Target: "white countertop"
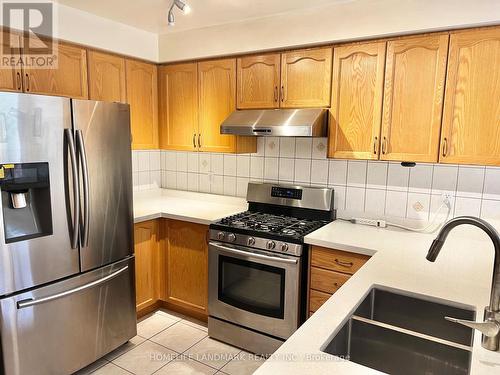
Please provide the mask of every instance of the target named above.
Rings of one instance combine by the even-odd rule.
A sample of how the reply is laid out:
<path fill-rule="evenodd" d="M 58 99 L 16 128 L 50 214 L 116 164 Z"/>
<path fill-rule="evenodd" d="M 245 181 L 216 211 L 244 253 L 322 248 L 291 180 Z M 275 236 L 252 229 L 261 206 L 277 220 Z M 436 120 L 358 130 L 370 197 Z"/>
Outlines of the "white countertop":
<path fill-rule="evenodd" d="M 400 290 L 406 295 L 423 295 L 442 302 L 475 309 L 478 322 L 482 320 L 483 310 L 489 303 L 494 253 L 492 243 L 484 232 L 470 226 L 461 226 L 451 232 L 445 245 L 435 263 L 428 262 L 425 257 L 435 234 L 425 234 L 357 225 L 337 220 L 306 237 L 306 243 L 358 253 L 372 255 L 371 259 L 353 276 L 293 335 L 280 348 L 274 355 L 260 367 L 256 374 L 370 374 L 379 372 L 352 362 L 345 361 L 321 351 L 327 345 L 371 288 L 375 286 L 385 288 Z M 481 334 L 475 331 L 471 368 L 471 375 L 500 373 L 500 353 L 491 352 L 481 348 Z M 283 359 L 291 355 L 293 360 Z"/>
<path fill-rule="evenodd" d="M 233 214 L 247 210 L 247 203 L 245 199 L 241 198 L 200 193 L 165 189 L 154 189 L 134 192 L 134 223 L 160 218 L 167 218 L 192 222 L 207 225 L 216 220 Z"/>
<path fill-rule="evenodd" d="M 420 295 L 446 303 L 475 309 L 478 322 L 482 320 L 483 309 L 489 302 L 494 252 L 489 238 L 479 229 L 468 226 L 462 226 L 453 230 L 435 263 L 428 262 L 425 257 L 435 234 L 421 234 L 389 228 L 384 229 L 352 224 L 338 220 L 305 237 L 305 243 L 369 255 L 371 259 L 353 276 L 293 335 L 281 347 L 276 353 L 259 368 L 257 374 L 362 374 L 379 373 L 373 370 L 355 363 L 342 360 L 321 351 L 335 335 L 371 288 L 375 286 L 399 290 L 408 295 Z M 239 198 L 191 192 L 162 189 L 134 192 L 134 221 L 139 222 L 162 217 L 193 222 L 207 225 L 220 218 L 246 210 L 248 205 L 243 198 Z M 500 374 L 500 353 L 489 352 L 481 347 L 481 334 L 475 331 L 471 368 L 471 375 Z M 491 223 L 499 229 L 500 223 Z"/>

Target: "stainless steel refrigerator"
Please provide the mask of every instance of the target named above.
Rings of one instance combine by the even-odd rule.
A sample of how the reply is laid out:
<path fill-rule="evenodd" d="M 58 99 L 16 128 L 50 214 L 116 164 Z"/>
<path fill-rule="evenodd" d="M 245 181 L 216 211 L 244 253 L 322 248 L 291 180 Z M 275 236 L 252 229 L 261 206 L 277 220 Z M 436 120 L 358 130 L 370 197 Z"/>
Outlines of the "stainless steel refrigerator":
<path fill-rule="evenodd" d="M 0 93 L 0 295 L 1 375 L 69 374 L 89 364 L 126 342 L 136 334 L 134 271 L 130 118 L 129 105 L 26 94 Z"/>

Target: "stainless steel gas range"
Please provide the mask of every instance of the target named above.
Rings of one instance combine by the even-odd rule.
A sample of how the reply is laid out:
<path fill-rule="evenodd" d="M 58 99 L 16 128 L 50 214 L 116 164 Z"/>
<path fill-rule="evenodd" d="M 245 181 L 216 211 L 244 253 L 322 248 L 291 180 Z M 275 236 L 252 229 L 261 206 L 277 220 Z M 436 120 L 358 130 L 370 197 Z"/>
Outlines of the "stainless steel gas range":
<path fill-rule="evenodd" d="M 304 236 L 310 233 L 335 219 L 335 212 L 333 204 L 333 189 L 259 183 L 249 183 L 247 197 L 249 206 L 247 211 L 223 219 L 210 226 L 209 259 L 209 310 L 208 333 L 212 337 L 258 354 L 271 354 L 299 327 L 306 317 L 306 309 L 308 246 L 304 244 Z"/>

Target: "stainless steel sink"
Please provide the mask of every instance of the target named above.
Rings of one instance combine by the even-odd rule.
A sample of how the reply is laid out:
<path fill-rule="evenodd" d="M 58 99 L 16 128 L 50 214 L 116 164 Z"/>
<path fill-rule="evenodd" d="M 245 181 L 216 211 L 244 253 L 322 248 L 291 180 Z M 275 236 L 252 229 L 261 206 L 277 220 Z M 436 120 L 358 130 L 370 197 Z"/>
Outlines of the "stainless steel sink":
<path fill-rule="evenodd" d="M 374 288 L 362 302 L 350 318 L 324 350 L 326 352 L 386 373 L 411 375 L 416 374 L 436 375 L 451 374 L 468 374 L 470 367 L 471 348 L 473 337 L 472 330 L 445 320 L 445 315 L 474 321 L 475 315 L 474 311 Z"/>

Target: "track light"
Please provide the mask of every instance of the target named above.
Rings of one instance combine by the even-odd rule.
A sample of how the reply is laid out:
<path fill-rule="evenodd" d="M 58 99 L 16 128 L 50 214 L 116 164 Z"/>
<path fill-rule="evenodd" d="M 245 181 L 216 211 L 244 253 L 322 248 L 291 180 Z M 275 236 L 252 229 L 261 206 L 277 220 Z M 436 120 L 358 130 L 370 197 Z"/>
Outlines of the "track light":
<path fill-rule="evenodd" d="M 184 14 L 188 14 L 192 11 L 190 7 L 187 3 L 182 0 L 173 0 L 173 1 L 168 13 L 168 24 L 171 26 L 175 25 L 175 17 L 173 12 L 174 6 L 180 9 Z"/>

